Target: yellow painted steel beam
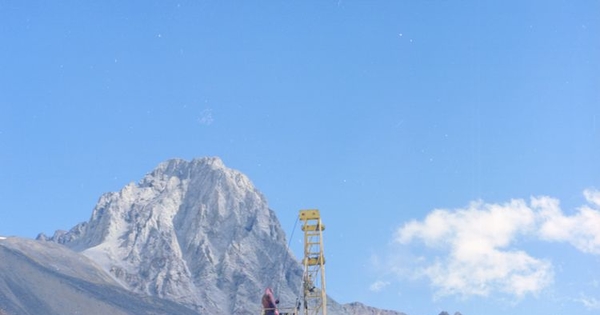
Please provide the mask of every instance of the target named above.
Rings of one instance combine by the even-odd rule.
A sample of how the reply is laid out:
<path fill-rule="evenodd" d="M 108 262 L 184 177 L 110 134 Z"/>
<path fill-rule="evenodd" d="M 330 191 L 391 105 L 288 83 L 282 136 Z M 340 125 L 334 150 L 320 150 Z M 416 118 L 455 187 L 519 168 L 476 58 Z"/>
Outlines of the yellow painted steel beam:
<path fill-rule="evenodd" d="M 315 224 L 317 225 L 306 225 L 302 226 L 302 231 L 324 231 L 325 229 L 325 225 L 319 224 Z"/>
<path fill-rule="evenodd" d="M 315 209 L 309 209 L 305 210 L 300 210 L 300 220 L 315 220 L 320 219 L 320 217 L 319 210 Z"/>
<path fill-rule="evenodd" d="M 318 265 L 324 265 L 325 263 L 325 259 L 322 255 L 320 260 L 319 257 L 304 258 L 303 263 L 303 264 L 311 266 Z"/>

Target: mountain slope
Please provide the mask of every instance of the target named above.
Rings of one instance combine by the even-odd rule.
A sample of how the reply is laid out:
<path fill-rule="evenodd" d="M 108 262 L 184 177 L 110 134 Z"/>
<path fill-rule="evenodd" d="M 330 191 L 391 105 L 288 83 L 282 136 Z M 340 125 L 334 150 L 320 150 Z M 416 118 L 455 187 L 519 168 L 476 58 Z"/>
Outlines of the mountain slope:
<path fill-rule="evenodd" d="M 122 288 L 111 278 L 90 260 L 58 244 L 45 244 L 35 241 L 17 238 L 0 239 L 0 314 L 21 315 L 69 315 L 74 314 L 101 315 L 109 314 L 118 315 L 149 314 L 183 314 L 192 315 L 198 313 L 175 303 L 155 298 L 136 295 Z"/>
<path fill-rule="evenodd" d="M 202 313 L 219 314 L 260 314 L 260 297 L 265 287 L 275 287 L 281 301 L 295 301 L 301 285 L 302 267 L 287 248 L 284 233 L 274 213 L 268 206 L 265 198 L 241 172 L 227 168 L 219 158 L 202 158 L 189 161 L 174 159 L 163 162 L 137 184 L 129 184 L 120 191 L 104 194 L 96 206 L 89 221 L 77 225 L 68 232 L 58 231 L 50 238 L 40 234 L 39 239 L 60 243 L 88 257 L 97 263 L 118 282 L 133 292 L 163 298 L 188 306 Z M 342 306 L 331 300 L 332 314 L 352 314 L 353 305 Z"/>
<path fill-rule="evenodd" d="M 66 233 L 58 232 L 50 239 L 82 253 L 98 263 L 119 282 L 132 291 L 175 301 L 197 309 L 226 314 L 258 314 L 260 295 L 266 286 L 277 286 L 282 297 L 294 300 L 301 276 L 301 269 L 286 247 L 285 236 L 273 211 L 268 208 L 265 198 L 256 190 L 246 176 L 237 171 L 226 168 L 219 158 L 202 158 L 189 162 L 177 159 L 162 163 L 137 184 L 129 184 L 119 192 L 104 194 L 100 199 L 89 221 L 78 225 Z M 283 273 L 283 265 L 290 267 Z"/>

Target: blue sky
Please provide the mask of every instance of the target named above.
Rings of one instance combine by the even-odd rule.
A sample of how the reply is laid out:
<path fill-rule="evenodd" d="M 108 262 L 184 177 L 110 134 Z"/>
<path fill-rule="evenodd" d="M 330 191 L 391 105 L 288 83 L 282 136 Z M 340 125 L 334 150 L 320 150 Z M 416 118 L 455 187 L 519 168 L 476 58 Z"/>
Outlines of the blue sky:
<path fill-rule="evenodd" d="M 356 301 L 417 315 L 459 311 L 465 314 L 598 314 L 600 306 L 600 1 L 413 1 L 89 1 L 0 1 L 0 235 L 36 236 L 40 232 L 51 233 L 88 219 L 99 195 L 135 182 L 165 159 L 220 156 L 227 166 L 243 171 L 265 195 L 290 234 L 299 208 L 320 208 L 326 225 L 328 293 L 341 302 Z M 297 230 L 291 246 L 297 252 L 300 239 Z"/>

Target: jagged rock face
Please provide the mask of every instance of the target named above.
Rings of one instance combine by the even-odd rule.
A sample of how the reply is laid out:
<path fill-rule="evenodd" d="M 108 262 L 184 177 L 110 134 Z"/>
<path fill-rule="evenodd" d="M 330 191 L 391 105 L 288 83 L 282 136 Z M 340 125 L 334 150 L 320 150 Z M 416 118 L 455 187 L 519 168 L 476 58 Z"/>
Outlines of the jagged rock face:
<path fill-rule="evenodd" d="M 225 167 L 219 158 L 203 158 L 188 161 L 177 159 L 166 161 L 136 184 L 129 184 L 120 191 L 104 194 L 100 199 L 89 221 L 76 226 L 68 232 L 59 231 L 50 239 L 42 235 L 38 238 L 60 243 L 82 253 L 99 264 L 125 287 L 133 291 L 172 300 L 212 314 L 258 314 L 260 310 L 260 295 L 266 286 L 276 286 L 282 299 L 295 299 L 301 278 L 300 266 L 286 247 L 285 236 L 275 215 L 268 207 L 266 200 L 254 187 L 247 177 L 239 172 Z"/>
<path fill-rule="evenodd" d="M 130 183 L 120 191 L 101 195 L 89 221 L 78 224 L 68 232 L 58 231 L 50 238 L 42 234 L 37 239 L 62 244 L 86 256 L 99 265 L 118 283 L 128 290 L 152 297 L 157 297 L 183 304 L 201 314 L 253 315 L 262 313 L 260 299 L 265 287 L 273 287 L 283 306 L 294 306 L 301 286 L 302 267 L 287 248 L 284 233 L 273 211 L 269 209 L 265 199 L 243 173 L 227 168 L 219 158 L 203 158 L 190 161 L 175 159 L 162 163 L 137 184 Z M 357 303 L 341 305 L 328 298 L 328 309 L 330 315 L 403 315 L 398 312 L 380 310 Z"/>

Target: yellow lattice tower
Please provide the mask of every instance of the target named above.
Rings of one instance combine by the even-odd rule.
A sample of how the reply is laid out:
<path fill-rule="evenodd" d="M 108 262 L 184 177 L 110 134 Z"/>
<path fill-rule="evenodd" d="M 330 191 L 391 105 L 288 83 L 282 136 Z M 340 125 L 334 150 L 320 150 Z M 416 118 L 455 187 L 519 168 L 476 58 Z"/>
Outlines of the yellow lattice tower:
<path fill-rule="evenodd" d="M 302 222 L 302 230 L 304 233 L 304 255 L 303 264 L 304 268 L 303 281 L 303 304 L 304 314 L 309 315 L 326 315 L 327 311 L 325 271 L 325 260 L 323 242 L 323 231 L 325 228 L 321 221 L 319 210 L 314 209 L 308 210 L 300 210 L 299 218 Z"/>

